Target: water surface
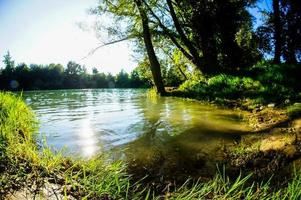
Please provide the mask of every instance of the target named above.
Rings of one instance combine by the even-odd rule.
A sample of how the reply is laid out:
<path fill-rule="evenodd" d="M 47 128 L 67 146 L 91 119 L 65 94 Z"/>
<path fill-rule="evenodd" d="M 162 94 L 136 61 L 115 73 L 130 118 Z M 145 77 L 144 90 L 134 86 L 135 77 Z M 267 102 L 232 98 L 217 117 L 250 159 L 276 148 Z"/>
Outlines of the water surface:
<path fill-rule="evenodd" d="M 40 134 L 46 136 L 48 144 L 57 149 L 66 147 L 68 153 L 80 155 L 87 158 L 100 152 L 107 151 L 123 150 L 120 156 L 125 159 L 134 161 L 133 170 L 138 162 L 140 166 L 154 168 L 159 164 L 164 172 L 164 168 L 172 169 L 173 167 L 180 168 L 184 170 L 191 169 L 191 165 L 206 165 L 212 167 L 215 161 L 222 159 L 222 148 L 224 144 L 228 144 L 240 140 L 241 135 L 245 133 L 250 129 L 243 120 L 243 112 L 221 109 L 214 106 L 204 105 L 199 102 L 170 97 L 147 97 L 147 90 L 131 89 L 91 89 L 89 90 L 30 91 L 23 94 L 27 104 L 31 106 L 36 113 L 41 123 Z"/>

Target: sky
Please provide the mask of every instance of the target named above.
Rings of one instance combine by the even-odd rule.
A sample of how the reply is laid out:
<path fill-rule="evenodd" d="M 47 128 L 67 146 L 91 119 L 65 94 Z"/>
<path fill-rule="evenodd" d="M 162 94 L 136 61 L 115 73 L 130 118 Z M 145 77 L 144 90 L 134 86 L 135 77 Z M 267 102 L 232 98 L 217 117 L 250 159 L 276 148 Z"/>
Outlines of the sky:
<path fill-rule="evenodd" d="M 261 11 L 263 10 L 267 11 L 271 11 L 272 9 L 272 0 L 257 0 L 257 2 L 254 7 L 249 8 L 249 12 L 254 16 L 254 28 L 256 28 L 262 24 L 261 15 Z"/>
<path fill-rule="evenodd" d="M 80 23 L 90 25 L 95 21 L 95 17 L 88 14 L 87 10 L 97 4 L 97 0 L 0 0 L 0 54 L 1 60 L 8 50 L 16 63 L 24 62 L 28 64 L 32 63 L 39 64 L 60 63 L 65 66 L 70 61 L 74 61 L 86 66 L 89 71 L 94 67 L 103 72 L 109 72 L 115 74 L 124 69 L 129 72 L 137 65 L 131 55 L 132 52 L 129 43 L 125 42 L 119 43 L 101 48 L 91 55 L 84 59 L 89 53 L 89 52 L 100 44 L 93 30 L 84 30 L 77 25 Z M 4 66 L 1 62 L 0 66 Z"/>
<path fill-rule="evenodd" d="M 88 9 L 97 5 L 97 0 L 0 0 L 0 56 L 2 59 L 8 50 L 16 63 L 24 62 L 28 64 L 32 63 L 39 64 L 60 63 L 66 66 L 68 61 L 74 61 L 79 63 L 85 65 L 90 72 L 94 66 L 101 72 L 109 72 L 115 74 L 124 69 L 129 72 L 138 65 L 131 56 L 132 52 L 129 42 L 124 42 L 104 47 L 98 50 L 93 54 L 84 59 L 92 49 L 96 48 L 100 43 L 93 30 L 84 30 L 78 26 L 79 22 L 90 26 L 95 20 L 95 16 L 89 15 L 87 11 Z M 263 8 L 267 8 L 271 0 L 259 0 L 258 5 Z M 259 25 L 258 15 L 260 15 L 257 8 L 253 8 L 249 11 L 257 17 L 256 26 Z M 0 61 L 0 67 L 4 65 Z"/>

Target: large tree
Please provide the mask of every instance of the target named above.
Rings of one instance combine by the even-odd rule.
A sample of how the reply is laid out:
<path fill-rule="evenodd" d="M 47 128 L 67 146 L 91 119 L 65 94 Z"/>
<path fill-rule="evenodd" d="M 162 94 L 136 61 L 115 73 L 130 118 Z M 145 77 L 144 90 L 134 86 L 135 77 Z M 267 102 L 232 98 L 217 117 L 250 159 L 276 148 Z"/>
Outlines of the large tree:
<path fill-rule="evenodd" d="M 301 45 L 301 7 L 300 0 L 282 0 L 282 4 L 283 20 L 284 21 L 283 28 L 284 47 L 283 56 L 287 63 L 292 64 L 296 64 L 298 59 L 296 57 L 300 57 Z"/>
<path fill-rule="evenodd" d="M 139 11 L 142 23 L 143 35 L 143 37 L 147 53 L 150 63 L 150 65 L 155 85 L 159 94 L 164 95 L 165 91 L 162 78 L 160 64 L 155 53 L 153 45 L 149 26 L 149 22 L 147 14 L 141 0 L 135 0 L 135 3 Z"/>
<path fill-rule="evenodd" d="M 280 63 L 282 59 L 289 64 L 295 64 L 300 61 L 301 49 L 301 3 L 297 0 L 273 0 L 271 5 L 273 9 L 270 11 L 264 11 L 265 20 L 263 25 L 258 28 L 258 32 L 261 37 L 261 40 L 264 45 L 261 45 L 262 49 L 267 53 L 271 53 L 272 49 L 274 57 L 273 59 L 274 63 Z"/>
<path fill-rule="evenodd" d="M 206 74 L 213 74 L 221 72 L 233 72 L 239 67 L 247 66 L 257 61 L 260 55 L 254 42 L 255 34 L 252 30 L 252 25 L 251 16 L 247 10 L 248 6 L 252 5 L 256 1 L 244 0 L 214 0 L 216 1 L 206 0 L 197 1 L 189 0 L 166 0 L 162 1 L 156 0 L 143 0 L 151 16 L 151 21 L 156 32 L 160 34 L 161 38 L 169 39 L 178 50 L 200 70 Z M 248 36 L 246 41 L 245 35 Z M 246 34 L 243 36 L 242 33 Z"/>
<path fill-rule="evenodd" d="M 273 16 L 274 34 L 275 45 L 274 56 L 274 63 L 278 64 L 280 63 L 281 51 L 281 46 L 282 42 L 281 41 L 281 35 L 282 29 L 280 17 L 280 9 L 279 0 L 273 0 L 273 12 L 274 12 Z"/>
<path fill-rule="evenodd" d="M 140 45 L 143 40 L 143 43 L 149 59 L 155 85 L 160 93 L 164 93 L 163 89 L 160 63 L 157 56 L 168 58 L 176 49 L 182 53 L 191 63 L 203 73 L 211 75 L 219 73 L 237 73 L 239 68 L 251 65 L 259 59 L 260 55 L 254 42 L 254 35 L 252 28 L 251 16 L 247 9 L 256 0 L 201 0 L 199 1 L 191 0 L 107 0 L 102 0 L 94 13 L 102 15 L 106 13 L 115 22 L 108 25 L 106 30 L 116 38 L 106 43 L 110 44 L 128 39 L 136 39 Z M 156 55 L 156 50 L 161 49 L 167 40 L 172 47 L 170 52 L 162 51 Z"/>
<path fill-rule="evenodd" d="M 157 57 L 155 51 L 152 40 L 153 38 L 152 33 L 153 33 L 152 29 L 149 24 L 149 14 L 141 0 L 101 0 L 97 8 L 92 10 L 94 14 L 108 18 L 114 22 L 112 23 L 96 27 L 97 30 L 102 30 L 99 32 L 106 30 L 110 39 L 106 41 L 104 45 L 112 44 L 118 42 L 126 40 L 132 40 L 136 43 L 138 47 L 142 40 L 149 60 L 150 65 L 150 69 L 152 73 L 154 84 L 158 92 L 163 95 L 165 92 L 161 72 L 161 67 Z"/>

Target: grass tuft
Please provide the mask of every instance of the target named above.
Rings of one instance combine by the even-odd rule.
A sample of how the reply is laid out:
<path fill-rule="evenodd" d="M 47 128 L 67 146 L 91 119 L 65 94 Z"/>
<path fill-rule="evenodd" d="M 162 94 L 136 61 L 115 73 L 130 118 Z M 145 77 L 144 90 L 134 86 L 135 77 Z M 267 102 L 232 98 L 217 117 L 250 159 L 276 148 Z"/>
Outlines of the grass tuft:
<path fill-rule="evenodd" d="M 240 175 L 233 181 L 226 176 L 224 171 L 219 173 L 214 177 L 207 181 L 202 181 L 188 180 L 181 186 L 166 192 L 153 191 L 144 187 L 143 181 L 137 182 L 131 181 L 131 177 L 126 171 L 126 163 L 121 161 L 115 162 L 108 162 L 104 155 L 100 155 L 87 161 L 79 159 L 66 157 L 60 152 L 53 153 L 47 146 L 40 149 L 37 146 L 37 135 L 38 123 L 32 110 L 17 96 L 10 93 L 0 93 L 0 197 L 5 197 L 10 192 L 29 187 L 43 188 L 46 183 L 52 183 L 58 185 L 62 189 L 61 194 L 63 198 L 67 199 L 71 196 L 77 199 L 185 199 L 230 199 L 301 199 L 301 175 L 300 171 L 296 170 L 290 182 L 285 185 L 281 188 L 276 189 L 271 185 L 270 181 L 264 182 L 252 182 L 252 175 L 244 176 Z M 235 153 L 240 154 L 244 152 L 242 148 Z"/>

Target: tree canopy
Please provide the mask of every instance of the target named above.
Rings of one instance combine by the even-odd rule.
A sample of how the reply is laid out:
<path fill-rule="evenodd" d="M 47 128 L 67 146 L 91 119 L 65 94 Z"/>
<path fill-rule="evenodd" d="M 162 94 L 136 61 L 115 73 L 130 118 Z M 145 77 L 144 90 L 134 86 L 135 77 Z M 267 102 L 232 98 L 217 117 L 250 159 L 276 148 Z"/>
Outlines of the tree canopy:
<path fill-rule="evenodd" d="M 151 82 L 149 77 L 145 76 L 145 72 L 139 70 L 139 67 L 133 70 L 130 74 L 123 70 L 121 70 L 115 77 L 111 74 L 106 74 L 102 72 L 98 72 L 97 68 L 93 68 L 93 73 L 89 75 L 85 67 L 73 61 L 68 62 L 66 67 L 60 64 L 53 63 L 46 65 L 31 64 L 21 63 L 16 65 L 9 52 L 4 57 L 3 64 L 4 62 L 4 68 L 0 69 L 0 90 L 25 90 L 48 89 L 66 89 L 89 88 L 149 88 Z"/>

